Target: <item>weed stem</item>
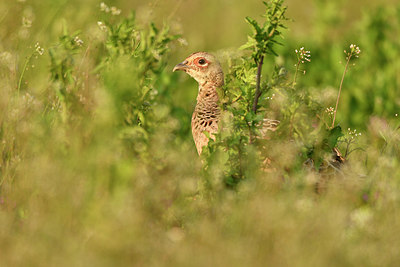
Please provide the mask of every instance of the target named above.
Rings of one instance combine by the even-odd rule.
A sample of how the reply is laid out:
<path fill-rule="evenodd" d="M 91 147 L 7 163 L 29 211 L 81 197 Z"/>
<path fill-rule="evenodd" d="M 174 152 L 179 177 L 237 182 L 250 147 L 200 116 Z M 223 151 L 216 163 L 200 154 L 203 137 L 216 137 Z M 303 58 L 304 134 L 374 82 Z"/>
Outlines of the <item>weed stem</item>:
<path fill-rule="evenodd" d="M 29 64 L 31 57 L 32 59 L 33 54 L 31 54 L 26 60 L 22 71 L 19 79 L 17 90 L 17 96 L 19 97 L 20 90 L 22 83 L 23 77 L 26 70 L 28 64 Z"/>
<path fill-rule="evenodd" d="M 334 115 L 332 123 L 331 128 L 335 128 L 334 127 L 336 116 L 337 110 L 340 98 L 340 96 L 344 79 L 345 75 L 347 71 L 348 67 L 351 57 L 351 55 L 349 55 L 347 59 L 347 60 L 344 71 L 342 77 L 339 89 L 338 95 L 334 112 Z"/>
<path fill-rule="evenodd" d="M 296 69 L 294 77 L 293 84 L 292 86 L 294 87 L 296 83 L 297 76 L 300 63 L 301 60 L 299 59 L 296 65 Z"/>

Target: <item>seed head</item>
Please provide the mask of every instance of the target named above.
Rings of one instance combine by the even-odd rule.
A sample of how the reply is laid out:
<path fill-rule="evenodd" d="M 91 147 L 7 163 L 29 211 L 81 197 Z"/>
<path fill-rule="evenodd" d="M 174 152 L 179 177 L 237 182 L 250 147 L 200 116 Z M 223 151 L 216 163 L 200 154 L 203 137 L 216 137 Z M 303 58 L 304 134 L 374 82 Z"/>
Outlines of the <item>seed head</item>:
<path fill-rule="evenodd" d="M 40 47 L 39 43 L 38 41 L 35 45 L 35 50 L 39 55 L 43 55 L 44 53 L 44 48 Z"/>
<path fill-rule="evenodd" d="M 296 48 L 295 52 L 297 55 L 299 63 L 300 63 L 304 64 L 306 60 L 308 62 L 310 62 L 311 61 L 310 56 L 311 58 L 310 51 L 305 50 L 304 47 L 301 47 L 298 51 Z"/>

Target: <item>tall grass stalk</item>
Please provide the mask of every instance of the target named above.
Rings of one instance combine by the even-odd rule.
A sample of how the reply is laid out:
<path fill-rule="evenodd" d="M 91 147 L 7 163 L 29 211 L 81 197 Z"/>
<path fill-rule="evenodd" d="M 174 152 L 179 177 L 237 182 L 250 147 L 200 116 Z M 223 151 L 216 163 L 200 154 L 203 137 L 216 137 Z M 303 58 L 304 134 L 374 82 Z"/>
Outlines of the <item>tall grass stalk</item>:
<path fill-rule="evenodd" d="M 334 128 L 337 111 L 338 106 L 340 98 L 342 88 L 343 84 L 344 78 L 348 70 L 350 61 L 353 56 L 357 58 L 361 51 L 357 45 L 351 44 L 350 46 L 350 50 L 348 53 L 345 49 L 344 52 L 347 56 L 346 57 L 346 63 L 344 71 L 341 80 L 338 95 L 336 102 L 336 106 L 335 106 L 333 119 L 332 123 L 331 128 Z"/>
<path fill-rule="evenodd" d="M 310 56 L 311 58 L 310 51 L 305 50 L 304 47 L 301 47 L 298 51 L 296 48 L 295 52 L 297 56 L 296 70 L 295 69 L 294 79 L 292 85 L 293 88 L 296 85 L 297 77 L 300 67 L 300 64 L 304 64 L 305 62 L 309 62 L 311 61 Z M 305 71 L 304 69 L 304 73 L 305 75 Z"/>
<path fill-rule="evenodd" d="M 334 111 L 334 116 L 332 122 L 331 128 L 333 128 L 335 124 L 335 122 L 337 111 L 338 106 L 340 98 L 342 88 L 345 75 L 348 69 L 349 64 L 350 60 L 350 57 L 348 57 L 343 74 L 341 80 L 338 94 Z"/>
<path fill-rule="evenodd" d="M 18 98 L 20 94 L 20 90 L 22 85 L 22 81 L 26 70 L 29 63 L 31 59 L 35 53 L 32 53 L 28 58 L 27 56 L 26 62 L 25 60 L 24 66 L 20 75 L 17 87 L 17 96 Z"/>

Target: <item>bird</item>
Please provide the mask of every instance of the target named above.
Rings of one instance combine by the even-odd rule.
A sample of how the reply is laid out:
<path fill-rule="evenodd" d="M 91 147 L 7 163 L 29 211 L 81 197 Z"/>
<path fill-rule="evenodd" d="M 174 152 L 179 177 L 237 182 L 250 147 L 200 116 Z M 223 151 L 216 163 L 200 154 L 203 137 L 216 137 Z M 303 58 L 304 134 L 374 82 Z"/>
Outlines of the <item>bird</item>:
<path fill-rule="evenodd" d="M 220 119 L 221 113 L 219 105 L 219 96 L 216 90 L 224 85 L 224 74 L 221 66 L 218 60 L 212 55 L 206 52 L 197 52 L 191 54 L 182 62 L 178 64 L 173 68 L 173 72 L 180 70 L 185 72 L 197 81 L 199 87 L 198 88 L 197 102 L 192 116 L 191 125 L 193 138 L 199 155 L 202 153 L 203 147 L 207 145 L 210 140 L 204 132 L 208 132 L 209 137 L 215 140 L 214 134 L 218 132 L 218 124 Z"/>
<path fill-rule="evenodd" d="M 191 124 L 193 138 L 199 155 L 202 153 L 203 147 L 207 145 L 209 141 L 209 137 L 215 140 L 214 134 L 218 132 L 218 124 L 221 116 L 221 112 L 219 104 L 219 96 L 216 90 L 224 85 L 224 74 L 220 64 L 216 57 L 209 53 L 205 52 L 197 52 L 191 54 L 182 62 L 178 64 L 173 68 L 173 72 L 180 70 L 185 72 L 197 81 L 199 86 L 198 90 L 197 101 L 192 117 Z M 261 131 L 262 135 L 265 135 L 266 131 L 275 131 L 280 121 L 265 118 L 262 123 Z M 208 137 L 204 132 L 208 133 Z"/>
<path fill-rule="evenodd" d="M 224 85 L 224 74 L 221 66 L 217 59 L 212 55 L 206 52 L 198 52 L 190 54 L 183 62 L 178 64 L 173 68 L 173 72 L 178 71 L 184 71 L 198 82 L 198 89 L 197 102 L 192 117 L 191 123 L 192 133 L 198 154 L 201 155 L 204 146 L 208 144 L 210 138 L 215 140 L 214 134 L 218 132 L 218 125 L 221 115 L 219 100 L 217 89 Z M 331 168 L 337 170 L 347 161 L 342 156 L 337 147 L 332 149 L 332 157 L 325 167 L 320 168 L 320 173 L 324 169 Z M 265 138 L 267 131 L 275 131 L 281 121 L 265 118 L 260 126 L 261 136 Z M 322 190 L 329 175 L 322 175 L 323 179 L 316 183 L 316 190 L 319 194 Z M 264 167 L 263 170 L 267 171 L 271 169 L 271 160 L 267 157 L 263 162 Z M 310 158 L 304 164 L 313 166 L 314 162 Z M 205 132 L 209 133 L 206 136 Z"/>

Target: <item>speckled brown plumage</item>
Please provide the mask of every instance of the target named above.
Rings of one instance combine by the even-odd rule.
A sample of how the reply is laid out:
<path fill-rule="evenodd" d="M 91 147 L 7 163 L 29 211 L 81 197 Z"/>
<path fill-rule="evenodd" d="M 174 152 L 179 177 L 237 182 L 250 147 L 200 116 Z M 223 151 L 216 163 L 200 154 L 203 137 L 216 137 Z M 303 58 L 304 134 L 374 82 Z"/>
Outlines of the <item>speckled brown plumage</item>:
<path fill-rule="evenodd" d="M 218 132 L 218 124 L 220 116 L 220 110 L 218 104 L 218 96 L 214 85 L 205 85 L 200 88 L 195 109 L 192 116 L 192 120 L 191 124 L 193 137 L 195 142 L 198 153 L 201 154 L 202 150 L 202 147 L 208 144 L 208 139 L 204 133 L 204 131 L 209 132 L 211 138 L 214 138 L 212 134 Z"/>
<path fill-rule="evenodd" d="M 215 57 L 205 52 L 199 52 L 192 54 L 181 63 L 175 66 L 174 71 L 179 70 L 184 71 L 194 78 L 199 84 L 199 88 L 196 105 L 192 117 L 191 127 L 194 140 L 198 153 L 201 154 L 203 146 L 207 145 L 209 140 L 203 132 L 208 132 L 211 138 L 216 138 L 212 135 L 218 131 L 218 124 L 220 117 L 220 109 L 218 104 L 219 100 L 217 92 L 217 88 L 222 86 L 224 83 L 224 75 L 221 66 Z"/>

